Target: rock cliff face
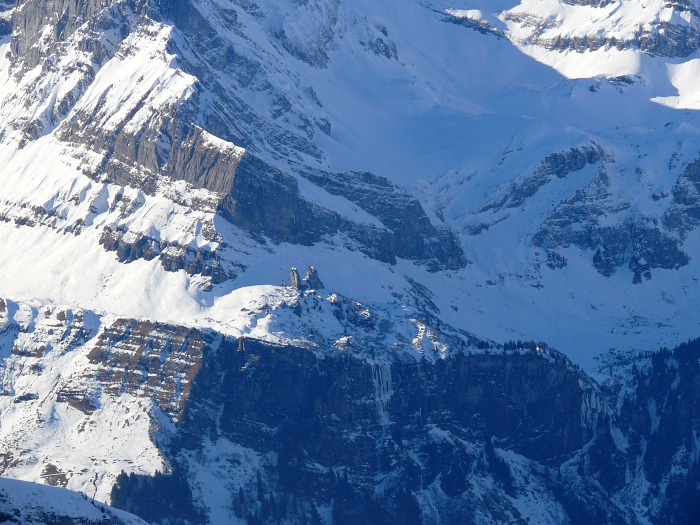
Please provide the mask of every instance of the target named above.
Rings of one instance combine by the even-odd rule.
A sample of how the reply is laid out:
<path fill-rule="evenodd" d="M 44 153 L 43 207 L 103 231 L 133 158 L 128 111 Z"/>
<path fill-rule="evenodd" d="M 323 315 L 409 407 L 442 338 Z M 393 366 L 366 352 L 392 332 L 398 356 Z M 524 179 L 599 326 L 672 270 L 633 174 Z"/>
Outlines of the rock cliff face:
<path fill-rule="evenodd" d="M 418 201 L 405 195 L 385 201 L 379 216 L 386 228 L 359 223 L 300 195 L 295 177 L 258 158 L 256 150 L 275 151 L 275 156 L 322 158 L 322 154 L 312 141 L 315 126 L 327 131 L 327 121 L 310 122 L 302 112 L 282 125 L 277 120 L 288 121 L 293 104 L 268 79 L 275 72 L 266 70 L 260 63 L 236 54 L 232 38 L 242 38 L 250 45 L 254 45 L 247 35 L 229 29 L 236 26 L 236 11 L 226 11 L 231 19 L 206 18 L 197 4 L 164 2 L 151 4 L 135 2 L 90 3 L 26 1 L 13 10 L 11 52 L 17 69 L 26 72 L 38 69 L 49 73 L 24 86 L 17 99 L 48 87 L 57 62 L 73 54 L 70 88 L 60 96 L 47 99 L 40 112 L 12 123 L 25 143 L 52 131 L 61 142 L 78 148 L 89 143 L 89 153 L 79 152 L 85 175 L 122 186 L 133 186 L 154 195 L 161 179 L 184 180 L 195 188 L 202 188 L 217 194 L 220 209 L 235 225 L 273 240 L 311 245 L 325 237 L 344 236 L 370 256 L 392 264 L 397 256 L 421 261 L 433 268 L 462 268 L 466 263 L 464 252 L 447 226 L 433 226 Z M 134 81 L 131 77 L 120 78 L 119 67 L 139 63 L 155 41 L 160 71 L 143 71 L 131 92 L 123 91 L 123 83 Z M 280 109 L 275 115 L 260 115 L 237 91 L 252 83 Z M 276 35 L 292 55 L 322 66 L 325 51 L 295 45 L 282 32 Z M 353 194 L 364 201 L 364 209 L 376 215 L 378 210 L 369 203 L 382 195 L 358 195 L 368 188 L 355 184 Z M 188 269 L 195 273 L 212 274 L 208 266 Z M 312 89 L 308 89 L 312 105 L 319 105 Z M 160 104 L 157 112 L 147 112 L 150 105 Z M 225 48 L 229 59 L 220 57 L 219 48 Z M 109 109 L 111 101 L 119 104 L 120 110 Z M 407 213 L 415 220 L 399 221 Z M 171 67 L 173 56 L 178 56 L 176 67 Z M 221 81 L 226 74 L 232 84 Z M 219 271 L 217 281 L 227 277 Z M 251 149 L 249 154 L 237 143 Z"/>
<path fill-rule="evenodd" d="M 633 273 L 632 282 L 638 285 L 643 279 L 652 279 L 651 270 L 656 268 L 667 269 L 677 269 L 688 264 L 691 258 L 681 247 L 682 238 L 678 227 L 670 231 L 659 228 L 656 217 L 639 217 L 624 220 L 612 226 L 600 224 L 609 214 L 614 215 L 628 208 L 630 204 L 615 202 L 610 192 L 610 180 L 604 168 L 597 172 L 591 184 L 562 203 L 547 219 L 533 238 L 533 245 L 547 249 L 549 254 L 556 253 L 556 249 L 574 245 L 593 253 L 593 266 L 603 275 L 610 277 L 620 268 L 626 266 Z M 562 258 L 558 258 L 560 267 L 565 264 Z"/>
<path fill-rule="evenodd" d="M 524 177 L 520 180 L 511 184 L 507 191 L 490 203 L 482 207 L 477 213 L 506 208 L 516 208 L 521 206 L 530 198 L 548 184 L 558 179 L 563 179 L 585 168 L 589 165 L 596 165 L 604 159 L 604 153 L 600 147 L 594 144 L 568 150 L 564 152 L 550 154 L 545 157 L 531 175 Z M 475 232 L 481 231 L 477 227 Z"/>
<path fill-rule="evenodd" d="M 193 480 L 210 463 L 198 464 L 198 458 L 213 457 L 234 443 L 264 458 L 257 473 L 248 473 L 244 484 L 225 475 L 225 468 L 216 474 L 229 492 L 224 505 L 238 519 L 265 523 L 283 519 L 300 522 L 358 523 L 372 521 L 391 523 L 423 523 L 452 522 L 459 516 L 491 523 L 529 518 L 519 504 L 526 491 L 549 509 L 551 519 L 567 520 L 582 512 L 590 518 L 606 516 L 606 523 L 625 523 L 625 517 L 609 501 L 594 479 L 604 482 L 611 476 L 599 450 L 616 452 L 609 436 L 610 414 L 599 391 L 560 357 L 546 350 L 459 356 L 435 363 L 363 362 L 349 355 L 321 359 L 302 349 L 280 348 L 242 339 L 224 343 L 206 360 L 196 380 L 181 430 L 169 449 L 174 475 Z M 138 494 L 166 489 L 161 481 L 122 476 L 112 495 L 114 503 L 155 521 L 169 516 Z M 581 480 L 594 505 L 584 510 L 576 502 Z M 193 510 L 206 497 L 191 483 Z M 225 456 L 218 463 L 236 465 L 236 461 Z M 205 445 L 200 442 L 201 433 L 208 437 Z M 585 463 L 585 474 L 576 469 Z"/>
<path fill-rule="evenodd" d="M 37 470 L 45 483 L 83 490 L 151 522 L 202 523 L 244 522 L 357 523 L 372 521 L 425 524 L 468 520 L 489 523 L 540 521 L 546 523 L 691 523 L 697 509 L 697 401 L 700 397 L 700 370 L 697 365 L 697 341 L 640 357 L 622 356 L 605 364 L 611 379 L 601 387 L 559 353 L 540 343 L 511 343 L 501 346 L 479 340 L 440 358 L 426 355 L 419 360 L 399 352 L 390 355 L 375 343 L 308 348 L 282 345 L 155 322 L 91 317 L 79 311 L 52 309 L 33 311 L 25 305 L 3 300 L 0 338 L 3 361 L 2 438 L 6 445 L 2 466 L 5 476 Z M 361 316 L 347 325 L 347 332 L 366 330 Z M 85 445 L 68 455 L 65 449 L 71 439 Z M 314 316 L 306 307 L 295 315 Z"/>
<path fill-rule="evenodd" d="M 692 523 L 700 508 L 697 485 L 700 474 L 697 463 L 699 423 L 696 415 L 698 408 L 698 340 L 694 340 L 670 350 L 665 349 L 638 359 L 621 359 L 612 365 L 616 378 L 607 386 L 613 402 L 617 404 L 619 413 L 618 425 L 626 437 L 629 456 L 636 457 L 635 466 L 627 475 L 630 487 L 635 487 L 621 494 L 620 501 L 643 508 L 645 505 L 658 520 L 682 523 Z M 641 497 L 636 489 L 644 485 L 651 490 Z"/>
<path fill-rule="evenodd" d="M 87 357 L 91 364 L 98 365 L 98 381 L 109 395 L 116 397 L 124 393 L 154 398 L 159 407 L 174 420 L 180 419 L 192 387 L 192 382 L 199 370 L 205 349 L 211 342 L 212 335 L 203 334 L 199 331 L 147 322 L 132 322 L 128 320 L 118 320 L 103 331 Z"/>
<path fill-rule="evenodd" d="M 333 195 L 343 196 L 380 220 L 392 233 L 395 255 L 402 258 L 426 263 L 434 271 L 445 269 L 460 269 L 467 265 L 466 257 L 455 234 L 446 225 L 438 226 L 433 225 L 419 201 L 395 186 L 387 179 L 368 172 L 357 172 L 336 174 L 308 172 L 304 176 Z"/>
<path fill-rule="evenodd" d="M 671 194 L 673 198 L 671 205 L 663 218 L 664 225 L 676 232 L 682 239 L 700 223 L 700 159 L 689 164 L 674 186 Z M 656 198 L 662 199 L 670 197 L 668 195 L 661 195 Z"/>
<path fill-rule="evenodd" d="M 179 429 L 164 450 L 172 471 L 156 478 L 121 475 L 112 494 L 112 503 L 154 521 L 174 517 L 144 493 L 169 497 L 172 486 L 191 499 L 178 502 L 195 522 L 204 522 L 223 509 L 237 519 L 264 523 L 287 519 L 297 522 L 359 523 L 378 519 L 387 523 L 450 523 L 460 516 L 489 523 L 525 522 L 536 517 L 556 523 L 635 523 L 637 519 L 674 523 L 691 523 L 698 498 L 686 499 L 694 487 L 697 422 L 691 416 L 697 396 L 699 372 L 691 367 L 678 380 L 667 351 L 650 356 L 654 366 L 634 386 L 611 385 L 609 398 L 559 354 L 543 347 L 459 355 L 434 363 L 363 361 L 351 355 L 319 358 L 305 349 L 276 347 L 252 339 L 224 340 L 204 358 Z M 217 508 L 206 508 L 204 476 L 208 470 L 223 484 L 227 495 Z M 669 433 L 661 430 L 680 417 L 688 422 Z M 643 480 L 648 480 L 647 492 L 628 499 Z M 673 356 L 692 351 L 692 345 L 675 350 Z M 625 364 L 646 369 L 645 360 Z M 246 455 L 257 458 L 252 465 L 244 463 Z M 669 486 L 663 495 L 651 487 Z"/>
<path fill-rule="evenodd" d="M 383 262 L 395 263 L 396 252 L 395 243 L 391 232 L 381 225 L 356 223 L 303 197 L 299 191 L 299 185 L 296 179 L 251 156 L 245 156 L 240 166 L 231 193 L 224 198 L 220 208 L 223 214 L 234 224 L 255 234 L 268 236 L 275 241 L 307 245 L 318 243 L 325 237 L 329 238 L 343 233 L 366 254 Z"/>
<path fill-rule="evenodd" d="M 469 226 L 470 235 L 480 235 L 490 227 L 506 219 L 519 208 L 524 207 L 564 179 L 577 179 L 589 182 L 559 202 L 553 204 L 531 239 L 532 245 L 545 251 L 547 265 L 553 269 L 562 269 L 569 262 L 561 252 L 573 245 L 589 254 L 594 268 L 608 278 L 624 267 L 629 270 L 634 284 L 651 279 L 653 269 L 677 269 L 690 263 L 690 256 L 683 248 L 683 242 L 689 231 L 696 227 L 695 210 L 697 199 L 693 180 L 696 162 L 691 163 L 680 175 L 671 193 L 656 194 L 652 196 L 653 202 L 665 201 L 667 207 L 663 213 L 626 215 L 632 204 L 631 200 L 614 195 L 615 190 L 610 172 L 615 169 L 613 156 L 605 153 L 599 145 L 593 144 L 547 155 L 531 173 L 520 177 L 500 190 L 498 196 L 472 214 L 488 220 Z"/>

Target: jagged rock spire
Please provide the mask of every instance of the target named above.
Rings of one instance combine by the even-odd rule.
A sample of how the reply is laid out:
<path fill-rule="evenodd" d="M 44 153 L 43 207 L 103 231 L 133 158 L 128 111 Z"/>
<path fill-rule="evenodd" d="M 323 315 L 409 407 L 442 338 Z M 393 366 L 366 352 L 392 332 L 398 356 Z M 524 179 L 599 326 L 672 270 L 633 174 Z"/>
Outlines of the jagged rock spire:
<path fill-rule="evenodd" d="M 304 279 L 309 289 L 320 289 L 324 288 L 324 286 L 318 275 L 317 271 L 313 266 L 309 266 L 306 271 L 306 275 Z"/>
<path fill-rule="evenodd" d="M 313 266 L 307 266 L 306 275 L 303 280 L 300 277 L 296 267 L 292 267 L 290 270 L 290 286 L 297 289 L 320 289 L 324 288 L 323 282 L 320 279 L 316 270 Z"/>
<path fill-rule="evenodd" d="M 290 270 L 290 285 L 291 287 L 299 289 L 299 288 L 303 288 L 303 284 L 299 275 L 298 271 L 296 267 L 292 267 Z"/>

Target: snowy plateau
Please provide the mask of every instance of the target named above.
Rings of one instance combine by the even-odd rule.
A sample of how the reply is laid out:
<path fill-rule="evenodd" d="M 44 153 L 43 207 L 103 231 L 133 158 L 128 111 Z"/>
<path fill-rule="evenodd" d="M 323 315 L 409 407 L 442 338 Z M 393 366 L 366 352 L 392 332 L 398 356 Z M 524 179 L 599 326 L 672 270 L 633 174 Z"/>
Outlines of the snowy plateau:
<path fill-rule="evenodd" d="M 700 0 L 88 0 L 0 0 L 0 523 L 165 524 L 696 524 L 700 517 L 700 341 L 700 156 Z"/>

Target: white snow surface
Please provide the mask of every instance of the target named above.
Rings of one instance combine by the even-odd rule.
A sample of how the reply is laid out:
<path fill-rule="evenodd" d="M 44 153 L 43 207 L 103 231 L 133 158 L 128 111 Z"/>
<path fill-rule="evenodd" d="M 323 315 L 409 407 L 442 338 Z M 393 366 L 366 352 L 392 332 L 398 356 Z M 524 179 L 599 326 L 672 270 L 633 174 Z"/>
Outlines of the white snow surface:
<path fill-rule="evenodd" d="M 308 326 L 291 318 L 268 320 L 264 308 L 288 301 L 288 268 L 315 265 L 327 287 L 323 300 L 337 292 L 397 320 L 397 339 L 413 342 L 417 357 L 427 350 L 440 357 L 451 350 L 433 340 L 408 278 L 427 287 L 437 316 L 446 324 L 491 340 L 542 339 L 591 370 L 595 355 L 611 348 L 654 348 L 697 336 L 700 297 L 697 293 L 699 238 L 696 231 L 683 242 L 691 263 L 677 270 L 654 270 L 652 280 L 633 287 L 627 269 L 605 278 L 591 266 L 591 253 L 567 247 L 568 267 L 554 271 L 541 264 L 531 244 L 532 234 L 555 204 L 590 183 L 596 172 L 592 166 L 549 184 L 520 207 L 492 213 L 479 211 L 517 180 L 532 173 L 547 154 L 595 142 L 606 152 L 614 200 L 632 203 L 624 213 L 662 213 L 667 201 L 653 201 L 651 194 L 669 192 L 682 171 L 700 149 L 697 58 L 672 59 L 648 56 L 632 49 L 602 49 L 586 53 L 549 51 L 529 42 L 532 27 L 510 15 L 531 14 L 550 21 L 545 37 L 605 34 L 627 39 L 638 26 L 676 18 L 661 1 L 617 1 L 604 8 L 573 6 L 554 1 L 386 2 L 359 0 L 355 2 L 312 2 L 298 11 L 283 2 L 262 1 L 260 17 L 238 9 L 239 20 L 259 49 L 228 32 L 221 37 L 241 44 L 242 52 L 270 54 L 270 79 L 311 108 L 305 88 L 311 84 L 323 108 L 313 110 L 333 123 L 331 134 L 316 133 L 314 140 L 324 154 L 316 166 L 336 171 L 361 169 L 374 171 L 416 195 L 438 224 L 437 211 L 457 233 L 470 263 L 464 270 L 433 273 L 407 260 L 391 266 L 374 261 L 333 238 L 311 247 L 258 241 L 216 215 L 216 194 L 163 178 L 155 195 L 86 177 L 83 167 L 100 165 L 102 158 L 85 145 L 63 143 L 56 134 L 61 125 L 45 115 L 79 83 L 71 67 L 86 60 L 77 45 L 72 45 L 49 74 L 38 69 L 17 75 L 6 42 L 0 48 L 0 121 L 45 119 L 45 134 L 23 145 L 12 126 L 4 126 L 0 150 L 0 214 L 0 296 L 30 304 L 62 305 L 114 316 L 156 319 L 281 342 L 304 343 Z M 191 98 L 198 80 L 181 70 L 168 45 L 178 31 L 163 23 L 149 22 L 144 30 L 130 34 L 81 95 L 67 119 L 79 110 L 93 113 L 104 128 L 148 126 L 162 111 Z M 245 267 L 234 280 L 206 289 L 202 277 L 164 270 L 157 260 L 121 263 L 98 243 L 104 226 L 196 248 L 221 249 L 222 257 Z M 377 224 L 377 218 L 300 178 L 303 195 L 361 223 Z M 317 68 L 281 52 L 270 35 L 283 28 L 288 40 L 309 51 L 323 45 L 329 63 Z M 360 42 L 382 26 L 397 50 L 398 60 L 373 54 Z M 325 306 L 313 322 L 328 342 L 339 340 L 343 332 Z M 477 19 L 505 33 L 506 40 L 445 21 L 450 17 Z M 23 225 L 20 220 L 36 206 L 51 212 L 50 218 Z M 239 93 L 251 106 L 265 112 L 263 95 L 253 90 Z M 197 2 L 202 12 L 216 14 L 220 2 Z M 634 74 L 631 84 L 622 86 L 605 78 Z M 224 149 L 239 147 L 207 133 L 208 140 Z M 469 229 L 484 222 L 490 226 L 483 234 L 470 236 Z M 285 169 L 287 163 L 263 151 L 261 156 Z M 120 209 L 117 196 L 134 204 Z M 47 95 L 35 97 L 37 81 Z M 217 231 L 215 238 L 202 233 L 210 227 Z M 330 41 L 315 38 L 330 32 Z"/>
<path fill-rule="evenodd" d="M 552 67 L 568 78 L 588 78 L 600 75 L 610 77 L 641 74 L 647 63 L 659 62 L 635 50 L 626 48 L 618 49 L 616 45 L 609 42 L 621 43 L 633 41 L 642 33 L 653 35 L 663 35 L 666 30 L 663 24 L 675 24 L 682 27 L 697 30 L 700 25 L 696 12 L 697 6 L 691 2 L 690 10 L 663 0 L 654 0 L 642 2 L 634 0 L 617 0 L 602 6 L 574 5 L 557 0 L 525 0 L 500 12 L 499 17 L 507 26 L 506 35 L 527 54 L 539 61 Z M 555 42 L 560 38 L 575 39 L 604 40 L 608 43 L 598 49 L 557 52 L 542 49 L 539 42 Z M 673 63 L 678 61 L 661 60 Z"/>

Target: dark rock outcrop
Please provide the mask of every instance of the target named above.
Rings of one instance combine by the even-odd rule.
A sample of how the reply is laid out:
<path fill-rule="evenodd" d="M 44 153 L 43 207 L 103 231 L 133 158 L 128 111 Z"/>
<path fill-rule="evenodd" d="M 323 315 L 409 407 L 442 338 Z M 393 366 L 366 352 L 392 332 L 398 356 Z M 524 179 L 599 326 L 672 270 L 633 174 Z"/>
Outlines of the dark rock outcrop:
<path fill-rule="evenodd" d="M 321 280 L 316 269 L 313 266 L 309 266 L 306 271 L 306 275 L 304 279 L 306 282 L 308 287 L 313 290 L 319 290 L 324 288 L 323 282 Z"/>
<path fill-rule="evenodd" d="M 290 285 L 292 288 L 299 289 L 302 285 L 301 279 L 297 269 L 298 268 L 294 267 L 290 269 Z"/>
<path fill-rule="evenodd" d="M 677 269 L 688 264 L 691 258 L 682 248 L 680 236 L 660 226 L 658 220 L 651 217 L 624 218 L 614 225 L 601 225 L 599 220 L 610 214 L 615 214 L 628 208 L 630 203 L 613 201 L 609 192 L 609 177 L 602 167 L 588 186 L 560 204 L 548 217 L 534 236 L 532 241 L 535 246 L 548 250 L 548 260 L 559 261 L 560 254 L 554 255 L 559 247 L 575 246 L 593 252 L 593 265 L 602 275 L 610 276 L 626 265 L 633 275 L 632 282 L 638 283 L 651 278 L 651 269 Z"/>
<path fill-rule="evenodd" d="M 237 170 L 231 193 L 223 199 L 220 208 L 226 218 L 241 228 L 266 236 L 276 241 L 307 245 L 311 245 L 321 241 L 325 237 L 331 237 L 340 233 L 347 235 L 364 253 L 378 260 L 391 263 L 395 263 L 395 244 L 390 231 L 370 224 L 362 224 L 350 221 L 337 213 L 305 199 L 299 192 L 298 183 L 291 175 L 286 174 L 255 157 L 247 154 L 243 158 Z"/>
<path fill-rule="evenodd" d="M 437 520 L 453 523 L 458 515 L 496 524 L 509 515 L 518 520 L 526 519 L 513 503 L 524 488 L 521 470 L 511 462 L 516 456 L 526 463 L 528 482 L 543 488 L 540 497 L 572 502 L 564 514 L 582 512 L 579 491 L 586 493 L 586 516 L 606 516 L 606 523 L 626 523 L 626 516 L 608 500 L 600 485 L 616 482 L 605 471 L 623 461 L 607 434 L 612 415 L 596 387 L 560 356 L 545 348 L 473 355 L 461 355 L 434 363 L 363 361 L 346 354 L 320 359 L 308 350 L 276 347 L 252 339 L 226 340 L 205 358 L 194 385 L 181 425 L 180 436 L 167 452 L 178 473 L 188 467 L 177 459 L 197 453 L 201 436 L 233 442 L 263 455 L 274 453 L 276 460 L 258 472 L 256 485 L 239 487 L 231 496 L 231 512 L 241 518 L 252 517 L 264 524 L 280 519 L 312 523 L 321 508 L 331 508 L 332 523 L 431 523 Z M 113 503 L 132 501 L 136 485 L 140 491 L 159 491 L 159 481 L 124 476 L 113 492 Z M 147 515 L 156 520 L 168 517 L 166 510 L 149 507 Z M 436 510 L 432 516 L 427 509 L 432 504 Z"/>
<path fill-rule="evenodd" d="M 307 289 L 312 290 L 319 290 L 324 288 L 324 286 L 318 275 L 317 270 L 312 266 L 308 266 L 305 277 L 301 280 L 297 268 L 291 268 L 290 273 L 290 287 L 303 290 Z"/>
<path fill-rule="evenodd" d="M 380 220 L 384 226 L 393 232 L 396 256 L 426 263 L 431 270 L 464 268 L 467 264 L 467 260 L 460 243 L 455 234 L 445 225 L 437 226 L 433 225 L 419 201 L 391 183 L 388 179 L 369 172 L 349 172 L 336 174 L 306 170 L 301 174 L 333 195 L 339 195 L 349 200 Z"/>
<path fill-rule="evenodd" d="M 645 502 L 655 502 L 646 510 L 654 523 L 693 524 L 700 512 L 700 470 L 698 460 L 700 452 L 700 340 L 694 339 L 671 350 L 665 349 L 635 358 L 625 357 L 610 367 L 611 380 L 605 387 L 612 402 L 618 406 L 617 425 L 627 439 L 630 464 L 636 466 L 629 475 L 632 483 L 648 484 L 649 493 L 642 496 L 631 492 L 624 501 L 632 506 L 636 504 L 644 508 Z"/>
<path fill-rule="evenodd" d="M 551 523 L 631 524 L 643 519 L 653 523 L 692 524 L 699 504 L 696 489 L 699 421 L 695 415 L 700 394 L 697 341 L 674 349 L 626 360 L 613 365 L 611 379 L 603 391 L 559 354 L 538 343 L 512 344 L 496 352 L 458 355 L 436 362 L 360 360 L 346 353 L 321 358 L 301 348 L 283 348 L 250 339 L 224 340 L 205 354 L 176 437 L 166 451 L 175 470 L 155 478 L 123 475 L 113 492 L 113 501 L 157 521 L 169 518 L 167 509 L 145 502 L 138 494 L 167 497 L 167 487 L 179 486 L 178 494 L 188 496 L 179 503 L 197 524 L 207 519 L 194 490 L 185 482 L 187 469 L 201 468 L 188 459 L 203 454 L 201 436 L 207 436 L 207 443 L 235 443 L 259 457 L 275 457 L 254 467 L 248 483 L 231 485 L 230 513 L 258 524 L 283 520 L 314 524 L 325 511 L 331 523 L 412 523 L 459 522 L 458 518 L 488 523 L 527 522 L 527 507 L 517 505 L 520 497 L 540 499 L 540 506 L 549 508 Z M 627 490 L 641 479 L 649 492 Z"/>
<path fill-rule="evenodd" d="M 664 226 L 678 234 L 681 238 L 685 238 L 689 232 L 696 228 L 700 225 L 700 158 L 690 163 L 678 179 L 672 190 L 672 203 L 662 219 Z"/>
<path fill-rule="evenodd" d="M 98 378 L 102 387 L 116 397 L 124 393 L 152 397 L 164 412 L 176 420 L 180 419 L 185 408 L 192 386 L 192 382 L 200 369 L 205 350 L 216 337 L 198 330 L 146 321 L 118 320 L 101 333 L 88 357 L 91 363 L 99 365 Z"/>
<path fill-rule="evenodd" d="M 504 193 L 496 199 L 479 209 L 476 213 L 482 213 L 488 211 L 495 211 L 508 208 L 517 208 L 521 206 L 545 186 L 557 179 L 563 179 L 583 169 L 587 166 L 596 164 L 602 161 L 605 156 L 601 148 L 595 144 L 570 149 L 562 152 L 552 153 L 546 156 L 532 174 L 509 185 Z"/>
<path fill-rule="evenodd" d="M 141 235 L 132 235 L 130 240 L 125 240 L 126 232 L 105 227 L 100 238 L 100 243 L 108 252 L 115 252 L 118 260 L 123 263 L 128 263 L 139 259 L 148 260 L 158 259 L 166 271 L 173 271 L 183 270 L 190 275 L 199 275 L 210 278 L 212 284 L 218 284 L 230 279 L 234 279 L 243 267 L 228 260 L 222 259 L 216 251 L 201 249 L 195 249 L 188 246 L 183 246 L 173 242 L 160 241 Z"/>

